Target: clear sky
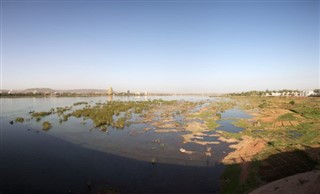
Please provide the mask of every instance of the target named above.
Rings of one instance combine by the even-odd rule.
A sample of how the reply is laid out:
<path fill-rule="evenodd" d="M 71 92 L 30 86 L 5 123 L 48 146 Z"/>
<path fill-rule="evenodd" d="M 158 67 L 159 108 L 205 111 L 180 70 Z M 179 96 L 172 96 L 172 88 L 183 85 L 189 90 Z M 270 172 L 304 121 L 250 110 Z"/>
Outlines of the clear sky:
<path fill-rule="evenodd" d="M 55 89 L 71 89 L 88 88 L 103 89 L 111 86 L 117 91 L 129 89 L 133 91 L 168 92 L 225 92 L 272 89 L 309 89 L 320 88 L 319 51 L 319 1 L 270 1 L 156 1 L 67 1 L 28 1 L 2 0 L 1 5 L 2 27 L 2 72 L 1 76 L 3 89 L 22 89 L 34 87 L 47 87 Z"/>

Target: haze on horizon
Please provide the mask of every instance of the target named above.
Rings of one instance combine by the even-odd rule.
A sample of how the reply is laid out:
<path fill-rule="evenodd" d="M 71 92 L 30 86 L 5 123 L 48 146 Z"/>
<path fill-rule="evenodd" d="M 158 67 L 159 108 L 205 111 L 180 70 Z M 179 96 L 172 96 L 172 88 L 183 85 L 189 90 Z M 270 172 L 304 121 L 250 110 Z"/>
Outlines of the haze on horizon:
<path fill-rule="evenodd" d="M 105 88 L 111 86 L 118 91 L 122 90 L 160 92 L 228 92 L 252 90 L 279 89 L 309 89 L 320 88 L 319 49 L 319 1 L 227 1 L 173 1 L 137 1 L 133 2 L 97 1 L 92 2 L 86 1 L 16 1 L 1 1 L 2 69 L 1 74 L 1 89 L 23 89 L 35 87 L 43 87 L 56 89 Z"/>

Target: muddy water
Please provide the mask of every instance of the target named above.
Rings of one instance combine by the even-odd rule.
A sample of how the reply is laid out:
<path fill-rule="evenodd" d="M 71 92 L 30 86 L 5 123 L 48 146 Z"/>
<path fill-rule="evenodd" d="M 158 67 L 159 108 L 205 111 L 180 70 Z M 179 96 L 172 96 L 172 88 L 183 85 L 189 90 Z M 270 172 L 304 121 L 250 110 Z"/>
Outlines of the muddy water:
<path fill-rule="evenodd" d="M 137 122 L 121 130 L 112 128 L 105 132 L 92 128 L 92 121 L 70 117 L 68 121 L 61 124 L 57 115 L 46 116 L 39 124 L 34 120 L 19 124 L 10 125 L 9 122 L 19 116 L 26 118 L 30 117 L 28 111 L 47 111 L 51 108 L 69 106 L 75 102 L 84 101 L 94 104 L 98 102 L 105 103 L 108 99 L 103 97 L 83 98 L 33 98 L 1 99 L 1 143 L 0 152 L 0 193 L 65 193 L 69 192 L 78 193 L 95 193 L 104 189 L 112 188 L 123 193 L 215 193 L 219 191 L 219 178 L 224 168 L 219 162 L 230 150 L 224 141 L 217 145 L 210 145 L 213 155 L 209 157 L 204 154 L 208 146 L 191 143 L 183 144 L 181 136 L 184 132 L 156 133 L 154 129 L 147 131 L 143 130 L 151 126 L 147 124 Z M 164 97 L 151 97 L 151 99 L 202 101 L 214 101 L 214 98 L 200 97 Z M 47 132 L 41 131 L 41 123 L 47 119 L 53 124 L 53 128 Z M 231 118 L 239 118 L 243 117 L 241 110 L 238 115 L 236 110 L 230 112 L 226 111 L 223 115 L 234 114 Z M 149 100 L 145 98 L 116 98 L 113 100 Z M 194 152 L 194 154 L 184 154 L 179 151 L 181 147 Z M 203 141 L 218 141 L 213 137 L 205 137 Z M 181 121 L 184 119 L 178 116 L 176 121 Z M 91 187 L 86 187 L 89 181 Z M 150 161 L 155 161 L 154 166 Z M 133 116 L 133 120 L 139 120 Z"/>

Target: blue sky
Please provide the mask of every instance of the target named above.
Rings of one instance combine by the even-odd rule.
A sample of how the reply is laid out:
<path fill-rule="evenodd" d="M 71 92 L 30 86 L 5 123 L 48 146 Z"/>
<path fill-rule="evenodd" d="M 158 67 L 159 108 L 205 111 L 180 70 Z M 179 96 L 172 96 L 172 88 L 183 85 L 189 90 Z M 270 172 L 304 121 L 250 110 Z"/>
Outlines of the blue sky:
<path fill-rule="evenodd" d="M 21 89 L 33 87 L 47 87 L 55 89 L 104 88 L 111 86 L 118 91 L 129 89 L 133 91 L 170 92 L 224 92 L 273 89 L 311 89 L 320 87 L 319 71 L 319 1 L 173 1 L 138 1 L 134 2 L 126 1 L 67 1 L 1 1 L 2 11 L 2 89 Z"/>

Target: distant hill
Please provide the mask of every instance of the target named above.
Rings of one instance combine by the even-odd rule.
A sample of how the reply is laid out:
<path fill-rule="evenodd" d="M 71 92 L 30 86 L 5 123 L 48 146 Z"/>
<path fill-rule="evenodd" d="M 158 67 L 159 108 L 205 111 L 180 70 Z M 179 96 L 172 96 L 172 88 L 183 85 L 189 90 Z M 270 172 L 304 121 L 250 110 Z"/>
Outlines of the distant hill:
<path fill-rule="evenodd" d="M 23 93 L 31 93 L 29 92 L 33 93 L 31 92 L 44 93 L 51 93 L 55 92 L 55 90 L 48 88 L 30 88 L 20 91 Z"/>
<path fill-rule="evenodd" d="M 71 90 L 56 90 L 56 92 L 61 93 L 73 93 L 82 94 L 97 93 L 106 93 L 106 90 L 98 89 L 75 89 Z"/>

